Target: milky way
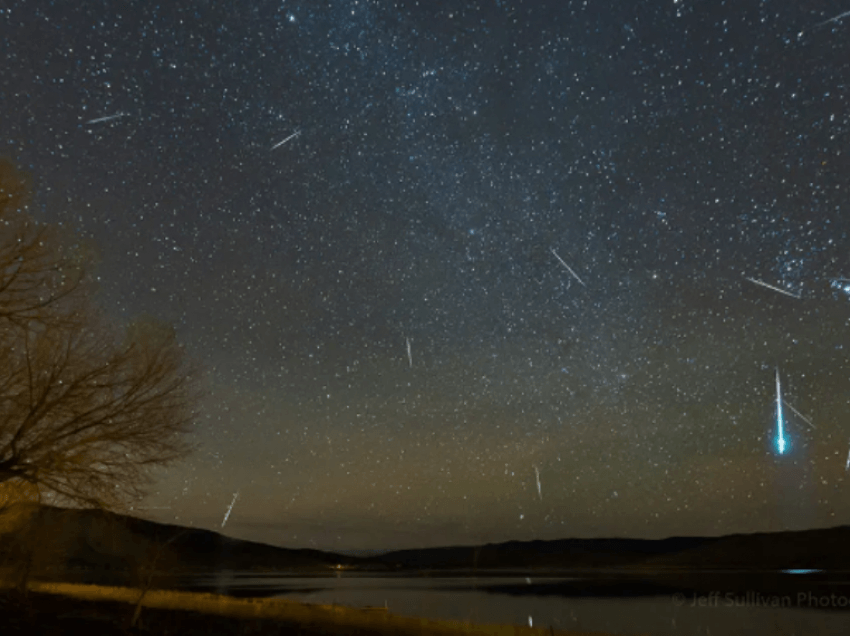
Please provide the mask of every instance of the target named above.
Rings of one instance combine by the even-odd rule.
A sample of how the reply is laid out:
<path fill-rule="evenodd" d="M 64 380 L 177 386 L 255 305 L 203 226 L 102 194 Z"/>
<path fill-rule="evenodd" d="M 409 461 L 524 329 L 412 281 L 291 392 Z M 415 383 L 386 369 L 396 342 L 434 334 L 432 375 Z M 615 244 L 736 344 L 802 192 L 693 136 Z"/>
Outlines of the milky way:
<path fill-rule="evenodd" d="M 100 301 L 118 322 L 144 312 L 173 323 L 190 354 L 205 367 L 207 389 L 193 439 L 200 449 L 189 461 L 160 471 L 150 497 L 137 512 L 154 519 L 221 530 L 240 538 L 329 549 L 386 548 L 575 536 L 662 536 L 818 527 L 850 522 L 845 465 L 850 434 L 850 286 L 848 173 L 850 18 L 788 2 L 381 2 L 365 0 L 143 3 L 13 1 L 0 10 L 0 150 L 34 179 L 36 217 L 61 224 L 98 249 Z M 786 453 L 776 452 L 776 368 L 781 371 Z"/>

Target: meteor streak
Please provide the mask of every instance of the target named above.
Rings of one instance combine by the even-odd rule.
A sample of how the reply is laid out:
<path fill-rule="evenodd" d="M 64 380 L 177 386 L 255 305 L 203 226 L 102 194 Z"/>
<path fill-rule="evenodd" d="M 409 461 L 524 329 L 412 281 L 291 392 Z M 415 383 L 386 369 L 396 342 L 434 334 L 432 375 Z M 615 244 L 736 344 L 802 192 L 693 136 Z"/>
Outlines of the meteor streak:
<path fill-rule="evenodd" d="M 116 119 L 122 117 L 126 116 L 126 113 L 119 113 L 90 120 L 85 122 L 87 124 L 91 124 L 100 123 Z"/>
<path fill-rule="evenodd" d="M 789 403 L 783 400 L 783 403 L 789 408 L 797 415 L 805 421 L 812 429 L 817 429 L 812 422 Z"/>
<path fill-rule="evenodd" d="M 777 434 L 777 448 L 780 455 L 785 453 L 786 441 L 784 435 L 784 421 L 782 407 L 781 389 L 779 372 L 777 366 L 775 376 L 776 380 L 776 384 Z"/>
<path fill-rule="evenodd" d="M 273 146 L 272 146 L 271 150 L 273 150 L 283 145 L 292 139 L 300 135 L 300 131 L 296 131 L 296 132 L 287 137 Z"/>
<path fill-rule="evenodd" d="M 799 300 L 801 296 L 792 293 L 788 291 L 749 277 L 745 277 L 745 279 L 753 283 L 783 294 Z"/>
<path fill-rule="evenodd" d="M 407 354 L 409 361 L 409 365 L 411 369 L 412 367 L 412 355 L 410 339 L 406 337 L 406 346 Z"/>
<path fill-rule="evenodd" d="M 581 279 L 569 265 L 555 252 L 554 248 L 550 248 L 550 250 L 553 254 L 558 260 L 569 272 L 573 276 L 577 279 L 579 283 L 586 287 L 585 283 Z"/>
<path fill-rule="evenodd" d="M 237 498 L 239 493 L 238 494 L 238 490 L 234 495 L 233 499 L 225 515 L 224 519 L 222 523 L 222 528 L 223 528 L 227 521 Z"/>
<path fill-rule="evenodd" d="M 836 22 L 846 17 L 850 16 L 850 10 L 840 14 L 834 17 L 819 23 L 814 26 L 819 27 L 832 22 Z"/>
<path fill-rule="evenodd" d="M 542 494 L 540 478 L 539 471 L 538 469 L 535 465 L 534 468 L 536 476 L 536 483 L 539 497 L 542 502 Z"/>

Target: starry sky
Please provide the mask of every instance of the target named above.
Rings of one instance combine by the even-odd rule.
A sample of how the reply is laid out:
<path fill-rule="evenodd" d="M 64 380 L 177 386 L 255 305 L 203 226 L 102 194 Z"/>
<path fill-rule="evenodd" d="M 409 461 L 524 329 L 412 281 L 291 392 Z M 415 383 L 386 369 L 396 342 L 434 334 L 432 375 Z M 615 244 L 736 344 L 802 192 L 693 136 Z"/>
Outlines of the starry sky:
<path fill-rule="evenodd" d="M 0 11 L 0 151 L 32 176 L 36 215 L 97 246 L 99 301 L 117 322 L 145 313 L 173 323 L 189 354 L 204 367 L 206 392 L 192 439 L 199 449 L 188 461 L 158 471 L 151 495 L 133 514 L 278 545 L 350 551 L 568 537 L 704 535 L 850 524 L 847 465 L 850 442 L 850 197 L 850 17 L 841 1 L 459 1 L 288 0 L 147 2 L 10 0 Z M 787 449 L 779 453 L 776 369 Z"/>

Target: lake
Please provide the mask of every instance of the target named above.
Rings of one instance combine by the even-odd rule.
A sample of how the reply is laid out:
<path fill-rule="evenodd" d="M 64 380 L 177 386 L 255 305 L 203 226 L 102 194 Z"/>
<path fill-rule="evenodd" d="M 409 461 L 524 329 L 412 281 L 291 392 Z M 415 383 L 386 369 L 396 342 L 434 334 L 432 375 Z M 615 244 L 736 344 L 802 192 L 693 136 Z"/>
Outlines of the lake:
<path fill-rule="evenodd" d="M 718 573 L 657 578 L 602 576 L 529 575 L 504 573 L 500 575 L 474 576 L 464 572 L 413 576 L 344 572 L 329 576 L 287 576 L 232 572 L 193 576 L 185 581 L 187 587 L 243 596 L 276 596 L 308 603 L 345 605 L 355 607 L 386 606 L 390 612 L 401 615 L 484 623 L 507 623 L 628 635 L 649 634 L 729 635 L 844 635 L 850 632 L 850 579 L 843 573 L 823 574 L 801 571 L 792 573 Z"/>

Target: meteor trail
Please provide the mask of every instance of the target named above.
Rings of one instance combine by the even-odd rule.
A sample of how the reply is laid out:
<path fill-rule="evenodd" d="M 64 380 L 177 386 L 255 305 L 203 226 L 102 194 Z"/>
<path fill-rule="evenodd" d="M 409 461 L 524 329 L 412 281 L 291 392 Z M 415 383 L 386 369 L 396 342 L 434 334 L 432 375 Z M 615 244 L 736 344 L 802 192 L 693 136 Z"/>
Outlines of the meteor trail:
<path fill-rule="evenodd" d="M 848 471 L 846 470 L 850 469 L 850 451 L 848 451 L 848 455 L 847 460 L 845 467 L 845 471 Z"/>
<path fill-rule="evenodd" d="M 538 468 L 535 465 L 534 468 L 536 476 L 536 481 L 538 493 L 539 497 L 542 502 L 542 493 L 539 472 Z"/>
<path fill-rule="evenodd" d="M 832 22 L 836 22 L 846 17 L 850 16 L 850 10 L 840 14 L 834 17 L 819 23 L 814 26 L 819 27 Z"/>
<path fill-rule="evenodd" d="M 272 146 L 271 150 L 273 150 L 283 145 L 292 139 L 300 135 L 300 130 L 299 130 L 284 139 L 273 146 Z"/>
<path fill-rule="evenodd" d="M 803 419 L 812 429 L 816 429 L 812 422 L 789 403 L 783 400 L 783 403 L 789 408 L 797 415 Z"/>
<path fill-rule="evenodd" d="M 122 117 L 126 116 L 126 113 L 119 113 L 90 120 L 85 122 L 85 124 L 91 124 L 100 123 L 116 119 Z"/>
<path fill-rule="evenodd" d="M 788 291 L 749 277 L 745 277 L 745 279 L 753 283 L 794 298 L 799 300 L 801 297 Z"/>
<path fill-rule="evenodd" d="M 222 528 L 223 528 L 227 521 L 237 498 L 239 493 L 238 494 L 238 490 L 234 495 L 233 499 L 225 515 L 224 519 L 222 523 Z"/>
<path fill-rule="evenodd" d="M 786 441 L 784 437 L 784 424 L 782 406 L 781 389 L 779 372 L 777 366 L 775 375 L 776 381 L 776 392 L 777 424 L 777 447 L 780 455 L 784 453 L 786 446 Z"/>
<path fill-rule="evenodd" d="M 406 337 L 406 346 L 407 354 L 409 361 L 409 365 L 411 369 L 412 367 L 412 355 L 410 339 Z"/>
<path fill-rule="evenodd" d="M 798 34 L 798 38 L 803 36 L 806 31 L 811 31 L 825 25 L 833 22 L 837 22 L 841 20 L 846 17 L 850 16 L 850 11 L 846 11 L 829 19 L 825 20 L 810 27 L 806 29 L 802 29 Z"/>
<path fill-rule="evenodd" d="M 581 284 L 586 287 L 585 283 L 581 279 L 565 261 L 555 252 L 554 248 L 550 248 L 550 250 L 553 254 L 558 260 L 576 279 Z"/>

